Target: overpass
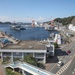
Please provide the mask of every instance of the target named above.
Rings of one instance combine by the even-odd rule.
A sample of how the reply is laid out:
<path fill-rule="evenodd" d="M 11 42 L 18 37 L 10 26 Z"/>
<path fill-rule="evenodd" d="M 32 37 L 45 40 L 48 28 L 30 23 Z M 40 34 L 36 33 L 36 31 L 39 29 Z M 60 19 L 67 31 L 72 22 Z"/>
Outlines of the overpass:
<path fill-rule="evenodd" d="M 4 68 L 9 67 L 13 69 L 16 68 L 20 68 L 22 70 L 22 74 L 25 75 L 26 75 L 24 71 L 25 71 L 33 75 L 56 75 L 52 73 L 47 71 L 34 66 L 24 62 L 25 63 L 20 63 L 22 62 L 18 63 L 8 64 L 3 67 L 6 67 Z"/>

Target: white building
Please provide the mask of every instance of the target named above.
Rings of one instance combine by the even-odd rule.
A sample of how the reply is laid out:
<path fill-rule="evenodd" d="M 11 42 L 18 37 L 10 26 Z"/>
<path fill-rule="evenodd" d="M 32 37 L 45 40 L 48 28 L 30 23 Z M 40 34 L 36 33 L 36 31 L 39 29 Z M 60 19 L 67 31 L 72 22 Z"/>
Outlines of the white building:
<path fill-rule="evenodd" d="M 14 62 L 12 61 L 18 59 L 19 60 L 23 60 L 26 55 L 30 54 L 34 55 L 32 56 L 35 57 L 37 61 L 42 63 L 46 63 L 46 56 L 54 56 L 54 44 L 50 44 L 53 42 L 50 43 L 50 41 L 23 41 L 20 43 L 15 45 L 13 44 L 7 45 L 7 46 L 0 49 L 1 57 L 2 61 L 5 61 L 5 58 L 8 57 L 9 57 L 9 62 Z"/>
<path fill-rule="evenodd" d="M 57 42 L 57 44 L 61 44 L 61 35 L 59 34 L 55 34 L 54 42 Z"/>
<path fill-rule="evenodd" d="M 54 26 L 53 26 L 46 24 L 44 26 L 45 30 L 54 30 Z"/>
<path fill-rule="evenodd" d="M 70 24 L 68 28 L 70 30 L 75 31 L 75 26 L 72 24 Z"/>

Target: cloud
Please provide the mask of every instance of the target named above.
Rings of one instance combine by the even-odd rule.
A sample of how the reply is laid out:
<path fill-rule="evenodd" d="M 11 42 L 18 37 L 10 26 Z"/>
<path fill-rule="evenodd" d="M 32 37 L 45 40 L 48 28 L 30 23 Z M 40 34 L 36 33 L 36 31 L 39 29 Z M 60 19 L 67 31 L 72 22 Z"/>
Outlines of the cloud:
<path fill-rule="evenodd" d="M 40 17 L 36 20 L 40 21 L 44 21 L 45 19 L 46 18 Z"/>
<path fill-rule="evenodd" d="M 4 22 L 9 20 L 9 17 L 4 16 L 0 16 L 0 21 Z"/>
<path fill-rule="evenodd" d="M 33 19 L 33 17 L 28 17 L 26 18 L 25 19 L 25 20 L 30 21 L 34 20 Z"/>
<path fill-rule="evenodd" d="M 37 18 L 29 17 L 24 18 L 16 17 L 12 17 L 4 16 L 0 16 L 0 21 L 4 22 L 8 22 L 6 21 L 11 22 L 15 22 L 13 21 L 18 22 L 32 22 L 32 20 L 39 21 L 44 21 L 46 19 L 42 17 Z"/>
<path fill-rule="evenodd" d="M 0 21 L 5 22 L 9 21 L 12 22 L 16 19 L 14 18 L 13 18 L 5 16 L 0 16 Z"/>
<path fill-rule="evenodd" d="M 0 17 L 0 21 L 5 22 L 10 21 L 11 22 L 15 22 L 13 21 L 18 22 L 31 22 L 32 20 L 33 19 L 29 17 L 25 18 L 15 17 L 17 18 L 13 17 L 1 16 Z"/>

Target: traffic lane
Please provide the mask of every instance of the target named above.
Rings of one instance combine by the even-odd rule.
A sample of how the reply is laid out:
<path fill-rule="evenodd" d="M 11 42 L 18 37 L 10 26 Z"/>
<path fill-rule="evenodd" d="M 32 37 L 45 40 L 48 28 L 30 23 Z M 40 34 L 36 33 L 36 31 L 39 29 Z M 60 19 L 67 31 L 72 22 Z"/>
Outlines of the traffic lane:
<path fill-rule="evenodd" d="M 68 48 L 67 50 L 66 47 L 64 49 L 64 50 L 61 51 L 60 50 L 56 50 L 58 51 L 57 56 L 60 52 L 61 53 L 59 58 L 60 61 L 62 57 L 63 59 L 63 56 L 67 55 L 63 60 L 64 60 L 66 64 L 67 62 L 72 58 L 68 56 L 72 56 L 71 55 L 73 56 L 74 52 L 70 53 L 72 54 L 66 55 L 68 54 L 63 55 L 63 53 L 62 53 L 65 49 L 65 52 L 66 51 L 70 49 L 74 46 L 75 42 L 73 41 L 69 47 Z M 59 67 L 55 64 L 51 70 L 50 71 L 54 73 L 55 73 L 62 67 Z M 68 57 L 70 58 L 68 60 L 67 56 Z"/>
<path fill-rule="evenodd" d="M 71 49 L 75 44 L 75 40 L 73 41 L 69 44 L 65 46 L 64 47 L 63 49 L 62 47 L 62 51 L 65 51 Z"/>
<path fill-rule="evenodd" d="M 74 55 L 75 53 L 75 45 L 70 49 L 71 53 L 68 55 Z"/>
<path fill-rule="evenodd" d="M 58 63 L 57 63 L 50 69 L 50 73 L 51 72 L 56 74 L 62 66 L 57 66 Z M 63 59 L 62 52 L 63 51 L 58 51 L 62 53 L 60 55 L 62 56 L 58 56 L 58 62 Z M 65 60 L 67 59 L 66 57 Z"/>
<path fill-rule="evenodd" d="M 68 50 L 67 49 L 65 53 L 65 51 L 62 51 L 62 55 L 63 55 L 61 59 L 60 58 L 58 59 L 63 60 L 64 63 L 66 63 L 72 58 L 75 53 L 75 45 L 73 45 L 71 49 Z M 71 52 L 67 54 L 68 53 L 66 52 L 70 50 Z M 74 44 L 74 43 L 73 42 L 73 44 Z"/>
<path fill-rule="evenodd" d="M 56 63 L 52 69 L 50 71 L 53 73 L 57 73 L 58 72 L 60 68 L 63 68 L 61 67 L 63 66 L 68 62 L 70 61 L 72 57 L 67 56 L 65 57 L 62 56 L 62 57 L 58 59 L 61 60 L 63 64 L 62 66 L 60 66 L 56 65 L 59 63 Z"/>
<path fill-rule="evenodd" d="M 64 65 L 73 57 L 71 56 L 72 57 L 68 56 L 65 56 L 60 60 L 62 61 Z"/>
<path fill-rule="evenodd" d="M 50 66 L 49 70 L 47 71 L 51 71 L 56 63 L 52 63 Z"/>
<path fill-rule="evenodd" d="M 58 57 L 56 56 L 52 57 L 49 57 L 46 64 L 45 65 L 47 71 L 50 71 L 58 61 Z"/>
<path fill-rule="evenodd" d="M 57 64 L 53 65 L 55 66 L 49 71 L 55 74 L 58 72 L 61 67 L 62 66 L 57 66 Z"/>
<path fill-rule="evenodd" d="M 49 71 L 52 69 L 55 64 L 56 63 L 48 63 L 46 66 L 46 70 Z"/>
<path fill-rule="evenodd" d="M 71 63 L 70 66 L 60 75 L 75 75 L 75 55 L 74 58 Z"/>
<path fill-rule="evenodd" d="M 62 59 L 65 63 L 69 61 L 67 60 L 70 60 L 73 56 L 75 52 L 75 51 L 71 51 L 71 53 L 67 53 L 66 51 L 66 55 L 62 57 L 61 61 Z"/>
<path fill-rule="evenodd" d="M 63 65 L 61 66 L 57 66 L 58 63 L 55 64 L 50 71 L 53 73 L 57 73 L 61 67 L 65 65 L 66 63 L 70 61 L 73 56 L 67 55 L 65 56 L 59 57 L 59 61 L 60 59 L 63 63 Z"/>

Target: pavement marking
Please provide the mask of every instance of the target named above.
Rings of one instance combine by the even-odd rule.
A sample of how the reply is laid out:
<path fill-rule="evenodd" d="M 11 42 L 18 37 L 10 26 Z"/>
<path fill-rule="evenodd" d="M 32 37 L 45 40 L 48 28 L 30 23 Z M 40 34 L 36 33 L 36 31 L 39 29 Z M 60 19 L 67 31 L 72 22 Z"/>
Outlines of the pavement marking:
<path fill-rule="evenodd" d="M 62 67 L 56 74 L 56 75 L 60 75 L 60 74 L 66 70 L 72 61 L 75 55 L 75 53 L 71 60 Z M 61 69 L 65 69 L 63 70 Z M 62 70 L 62 72 L 60 71 Z"/>
<path fill-rule="evenodd" d="M 57 65 L 55 64 L 50 71 Z"/>
<path fill-rule="evenodd" d="M 71 58 L 72 56 L 64 56 L 68 58 L 69 57 Z"/>
<path fill-rule="evenodd" d="M 63 48 L 61 48 L 64 51 L 64 48 L 65 50 L 68 50 L 72 48 L 73 45 L 74 45 L 74 41 L 70 43 L 69 46 L 67 45 L 66 48 L 63 47 Z M 64 56 L 61 57 L 57 57 L 61 60 L 64 58 Z M 67 58 L 72 58 L 73 56 L 65 56 L 65 57 L 67 57 Z M 66 68 L 63 68 L 65 70 L 68 67 L 69 64 L 67 64 L 65 67 L 66 67 Z M 56 73 L 56 75 L 60 75 L 60 72 L 59 71 Z M 50 71 L 56 66 L 56 64 L 52 68 Z M 72 45 L 72 46 L 71 45 Z M 69 48 L 70 47 L 70 48 Z M 67 48 L 68 48 L 68 49 Z M 69 63 L 69 62 L 68 63 Z"/>
<path fill-rule="evenodd" d="M 71 62 L 70 60 L 69 62 L 62 67 L 56 74 L 57 75 L 59 75 L 67 69 Z"/>
<path fill-rule="evenodd" d="M 46 68 L 47 66 L 46 70 L 49 71 L 50 71 L 50 67 L 54 64 L 47 64 Z"/>
<path fill-rule="evenodd" d="M 69 66 L 69 61 L 66 65 L 65 67 L 65 64 L 63 68 L 60 69 L 63 71 Z M 74 56 L 65 56 L 67 58 L 72 58 Z M 53 68 L 57 65 L 55 64 L 50 71 L 54 69 Z M 64 56 L 63 56 L 61 58 L 59 57 L 61 61 L 64 57 Z M 59 72 L 58 70 L 59 74 L 61 73 Z"/>

